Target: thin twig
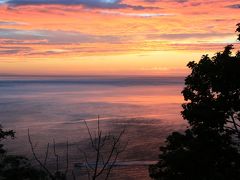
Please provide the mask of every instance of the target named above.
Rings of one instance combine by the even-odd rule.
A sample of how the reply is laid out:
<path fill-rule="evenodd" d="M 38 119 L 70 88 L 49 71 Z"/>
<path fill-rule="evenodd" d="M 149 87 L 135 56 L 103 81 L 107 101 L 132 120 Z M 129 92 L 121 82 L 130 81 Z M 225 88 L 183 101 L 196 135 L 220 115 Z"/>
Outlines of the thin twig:
<path fill-rule="evenodd" d="M 107 174 L 105 178 L 105 180 L 107 180 L 109 176 L 111 171 L 112 171 L 112 169 L 116 163 L 118 156 L 120 153 L 117 153 L 115 157 L 113 162 L 111 164 L 107 172 Z"/>
<path fill-rule="evenodd" d="M 60 171 L 59 170 L 59 157 L 57 153 L 56 152 L 56 148 L 55 139 L 53 139 L 53 147 L 54 155 L 56 158 L 56 172 Z"/>
<path fill-rule="evenodd" d="M 98 175 L 98 167 L 100 155 L 100 151 L 101 139 L 102 136 L 100 135 L 102 134 L 100 130 L 99 123 L 99 117 L 98 119 L 98 137 L 97 150 L 97 154 L 96 158 L 95 167 L 94 171 L 93 180 L 95 180 Z"/>
<path fill-rule="evenodd" d="M 49 176 L 52 180 L 55 180 L 55 178 L 52 174 L 41 161 L 40 161 L 35 152 L 31 138 L 29 128 L 28 130 L 28 140 L 31 147 L 31 150 L 33 155 L 35 159 L 39 164 L 45 171 Z"/>
<path fill-rule="evenodd" d="M 69 144 L 67 140 L 66 149 L 66 166 L 65 175 L 67 175 L 69 167 Z"/>
<path fill-rule="evenodd" d="M 47 162 L 49 151 L 49 142 L 47 145 L 46 153 L 45 154 L 44 165 L 45 167 Z"/>
<path fill-rule="evenodd" d="M 100 118 L 98 114 L 97 123 L 97 129 L 94 133 L 94 137 L 91 132 L 89 127 L 86 121 L 84 121 L 89 137 L 91 145 L 96 154 L 95 164 L 89 164 L 87 156 L 85 152 L 83 152 L 83 153 L 85 160 L 87 170 L 89 179 L 90 179 L 90 174 L 92 169 L 92 175 L 91 180 L 96 180 L 101 174 L 107 170 L 107 173 L 105 179 L 109 178 L 110 173 L 115 165 L 119 155 L 120 154 L 124 151 L 128 143 L 126 143 L 122 149 L 120 141 L 122 137 L 125 132 L 125 127 L 124 130 L 120 132 L 118 136 L 116 136 L 109 134 L 105 136 L 102 135 L 102 133 L 100 125 Z M 102 150 L 106 147 L 111 148 L 106 152 Z M 102 163 L 102 167 L 100 169 L 99 164 Z M 106 159 L 104 159 L 104 156 L 106 156 Z M 108 145 L 108 143 L 112 143 Z"/>
<path fill-rule="evenodd" d="M 237 132 L 239 133 L 239 130 L 237 125 L 238 125 L 235 120 L 232 114 L 231 116 L 230 116 L 233 122 L 233 124 Z"/>
<path fill-rule="evenodd" d="M 72 169 L 72 174 L 73 180 L 76 180 L 76 177 L 74 171 Z"/>
<path fill-rule="evenodd" d="M 81 153 L 82 151 L 85 161 L 86 164 L 93 172 L 94 170 L 93 166 L 92 168 L 88 160 L 87 154 L 82 150 L 79 148 L 78 149 Z"/>
<path fill-rule="evenodd" d="M 90 140 L 91 143 L 93 148 L 95 148 L 94 145 L 94 143 L 91 132 L 90 131 L 89 127 L 85 119 L 84 121 L 85 125 L 87 129 Z"/>
<path fill-rule="evenodd" d="M 120 140 L 125 131 L 126 130 L 121 131 L 119 135 L 116 139 L 113 137 L 114 141 L 111 149 L 107 159 L 106 164 L 105 162 L 102 168 L 97 175 L 98 176 L 103 173 L 103 172 L 109 164 L 111 159 L 113 156 L 114 151 L 115 151 Z"/>

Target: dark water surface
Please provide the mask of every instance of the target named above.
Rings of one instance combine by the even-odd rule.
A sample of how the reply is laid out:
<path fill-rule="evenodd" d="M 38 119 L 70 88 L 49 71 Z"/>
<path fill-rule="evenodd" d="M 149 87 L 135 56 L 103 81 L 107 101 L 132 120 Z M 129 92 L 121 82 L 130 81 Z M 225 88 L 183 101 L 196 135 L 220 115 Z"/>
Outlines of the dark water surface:
<path fill-rule="evenodd" d="M 180 77 L 139 77 L 141 76 L 123 77 L 118 76 L 110 77 L 102 76 L 64 77 L 54 77 L 24 76 L 18 77 L 10 76 L 0 77 L 0 123 L 6 128 L 13 129 L 17 132 L 15 140 L 7 142 L 7 146 L 10 152 L 27 155 L 31 158 L 32 157 L 27 137 L 27 129 L 29 129 L 37 151 L 40 157 L 42 157 L 47 143 L 55 139 L 57 149 L 60 154 L 65 152 L 66 146 L 67 139 L 70 144 L 69 149 L 71 162 L 82 162 L 82 154 L 78 151 L 78 147 L 88 151 L 86 144 L 89 142 L 88 135 L 83 120 L 87 121 L 92 131 L 96 128 L 97 116 L 100 115 L 100 121 L 101 129 L 105 132 L 116 133 L 125 127 L 126 132 L 122 141 L 129 141 L 127 149 L 120 157 L 120 161 L 128 162 L 139 161 L 143 163 L 156 160 L 159 152 L 159 146 L 163 144 L 166 136 L 174 130 L 183 130 L 186 124 L 180 115 L 181 107 L 183 100 L 181 93 L 184 78 Z M 114 171 L 112 179 L 148 179 L 147 166 L 132 166 L 128 168 L 124 167 L 119 168 Z M 49 161 L 50 165 L 53 161 L 50 157 Z"/>

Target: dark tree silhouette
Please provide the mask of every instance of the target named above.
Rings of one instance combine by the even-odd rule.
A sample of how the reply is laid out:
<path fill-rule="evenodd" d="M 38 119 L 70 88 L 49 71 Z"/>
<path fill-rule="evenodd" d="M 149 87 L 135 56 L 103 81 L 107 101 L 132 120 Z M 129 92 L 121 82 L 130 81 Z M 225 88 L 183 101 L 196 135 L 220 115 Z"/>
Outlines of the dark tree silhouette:
<path fill-rule="evenodd" d="M 160 148 L 159 162 L 155 165 L 149 166 L 150 177 L 161 180 L 217 180 L 234 180 L 240 177 L 240 155 L 238 151 L 238 143 L 240 132 L 240 52 L 238 51 L 236 55 L 232 55 L 233 45 L 227 45 L 223 52 L 219 52 L 211 58 L 207 55 L 202 56 L 199 62 L 189 62 L 187 66 L 192 70 L 191 74 L 185 79 L 185 87 L 182 92 L 186 102 L 183 106 L 182 117 L 187 120 L 190 126 L 183 134 L 175 132 L 166 139 L 166 146 Z M 240 33 L 240 24 L 237 24 L 237 32 Z M 238 41 L 240 37 L 238 34 Z"/>
<path fill-rule="evenodd" d="M 238 39 L 240 42 L 240 23 L 238 23 L 237 26 L 236 32 L 238 32 Z"/>
<path fill-rule="evenodd" d="M 8 155 L 6 149 L 5 151 L 4 146 L 2 143 L 3 140 L 7 138 L 14 138 L 15 134 L 15 132 L 11 130 L 5 131 L 7 130 L 3 130 L 1 124 L 0 126 L 0 179 L 7 180 L 25 180 L 23 179 L 30 180 L 44 180 L 46 176 L 44 172 L 37 169 L 32 166 L 27 158 L 22 156 Z"/>
<path fill-rule="evenodd" d="M 226 130 L 226 129 L 230 130 L 234 133 L 239 134 L 240 120 L 240 51 L 234 56 L 232 56 L 232 52 L 233 46 L 228 44 L 223 52 L 217 53 L 214 57 L 210 58 L 205 54 L 198 63 L 194 62 L 189 62 L 187 67 L 191 68 L 192 72 L 185 80 L 185 84 L 186 86 L 182 92 L 186 101 L 190 101 L 183 105 L 183 109 L 182 113 L 183 117 L 187 120 L 193 129 L 193 130 L 197 130 L 202 128 L 207 129 L 216 130 L 220 132 Z"/>

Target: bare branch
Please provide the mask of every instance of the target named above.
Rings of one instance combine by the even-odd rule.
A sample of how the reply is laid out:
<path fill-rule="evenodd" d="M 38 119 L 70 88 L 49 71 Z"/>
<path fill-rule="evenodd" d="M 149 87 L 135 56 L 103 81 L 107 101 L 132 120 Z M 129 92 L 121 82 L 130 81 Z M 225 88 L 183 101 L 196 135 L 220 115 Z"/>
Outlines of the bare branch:
<path fill-rule="evenodd" d="M 67 140 L 66 149 L 66 166 L 65 175 L 67 175 L 69 167 L 69 144 Z"/>
<path fill-rule="evenodd" d="M 105 161 L 103 155 L 101 153 L 100 157 L 101 157 L 102 164 L 105 164 Z"/>
<path fill-rule="evenodd" d="M 118 155 L 121 153 L 117 153 L 114 159 L 109 168 L 107 172 L 107 176 L 106 174 L 105 180 L 107 180 L 109 177 L 110 173 L 112 170 L 112 169 L 116 163 L 116 162 L 118 158 Z"/>
<path fill-rule="evenodd" d="M 121 142 L 120 141 L 122 137 L 125 132 L 125 128 L 117 135 L 113 135 L 109 133 L 107 135 L 103 136 L 101 129 L 100 122 L 100 118 L 98 114 L 97 123 L 97 128 L 93 136 L 86 121 L 84 121 L 85 125 L 87 129 L 91 145 L 96 154 L 94 163 L 90 164 L 87 157 L 86 153 L 84 151 L 83 154 L 85 159 L 86 165 L 86 169 L 87 167 L 89 178 L 91 174 L 91 180 L 95 180 L 107 170 L 105 179 L 108 179 L 109 175 L 117 161 L 119 154 L 121 154 L 125 149 L 128 143 L 127 143 L 123 146 L 121 146 Z M 105 149 L 106 148 L 109 150 L 105 151 Z"/>
<path fill-rule="evenodd" d="M 45 167 L 47 162 L 49 151 L 49 144 L 48 142 L 46 151 L 45 154 L 44 165 Z"/>
<path fill-rule="evenodd" d="M 98 176 L 103 173 L 103 172 L 109 164 L 111 159 L 113 156 L 114 151 L 115 151 L 117 152 L 116 154 L 115 158 L 117 158 L 116 156 L 118 156 L 119 153 L 121 153 L 120 151 L 118 154 L 117 149 L 117 146 L 120 141 L 121 138 L 125 131 L 124 129 L 123 132 L 122 130 L 117 138 L 116 139 L 113 135 L 113 144 L 112 146 L 106 162 L 101 169 L 97 175 Z"/>
<path fill-rule="evenodd" d="M 53 139 L 53 149 L 54 155 L 56 158 L 56 172 L 60 171 L 59 170 L 59 157 L 57 153 L 56 152 L 56 148 L 55 139 Z"/>
<path fill-rule="evenodd" d="M 83 153 L 83 154 L 85 161 L 87 167 L 88 165 L 89 169 L 91 169 L 93 172 L 94 170 L 94 169 L 90 164 L 88 160 L 87 154 L 82 150 L 78 147 L 78 150 Z"/>
<path fill-rule="evenodd" d="M 99 131 L 100 133 L 100 116 L 98 114 L 98 120 L 97 118 L 98 125 L 98 129 L 97 127 L 98 133 L 98 137 L 100 135 Z"/>
<path fill-rule="evenodd" d="M 240 129 L 239 131 L 240 125 L 238 123 L 237 124 L 233 115 L 230 115 L 231 120 L 226 120 L 226 122 L 233 124 L 233 127 L 235 128 L 227 127 L 227 128 L 232 130 L 233 132 L 239 135 L 240 135 Z"/>
<path fill-rule="evenodd" d="M 90 140 L 91 143 L 93 148 L 95 149 L 94 143 L 91 132 L 90 131 L 89 127 L 85 119 L 84 122 L 87 129 Z"/>
<path fill-rule="evenodd" d="M 97 153 L 95 165 L 94 175 L 93 176 L 93 180 L 95 180 L 98 175 L 98 171 L 97 173 L 99 161 L 100 155 L 100 150 L 101 138 L 101 134 L 102 134 L 100 130 L 99 132 L 99 118 L 98 120 L 98 140 L 97 149 Z"/>
<path fill-rule="evenodd" d="M 35 159 L 41 167 L 42 167 L 52 180 L 55 180 L 55 178 L 45 165 L 40 161 L 35 152 L 31 138 L 29 128 L 28 130 L 28 140 L 31 147 L 31 150 L 33 155 Z"/>
<path fill-rule="evenodd" d="M 76 180 L 76 177 L 74 171 L 72 169 L 72 174 L 73 180 Z"/>

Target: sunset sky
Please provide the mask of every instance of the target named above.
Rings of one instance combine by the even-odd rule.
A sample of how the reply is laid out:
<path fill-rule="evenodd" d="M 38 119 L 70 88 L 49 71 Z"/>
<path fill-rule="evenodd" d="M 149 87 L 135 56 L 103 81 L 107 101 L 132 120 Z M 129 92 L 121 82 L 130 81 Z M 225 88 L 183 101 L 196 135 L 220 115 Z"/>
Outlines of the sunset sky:
<path fill-rule="evenodd" d="M 186 63 L 191 60 L 199 60 L 202 54 L 213 54 L 217 51 L 221 51 L 225 45 L 236 42 L 235 26 L 240 20 L 240 0 L 234 0 L 112 0 L 0 0 L 0 74 L 53 75 L 109 74 L 132 75 L 138 74 L 147 75 L 163 74 L 168 75 L 181 75 L 186 74 Z"/>

